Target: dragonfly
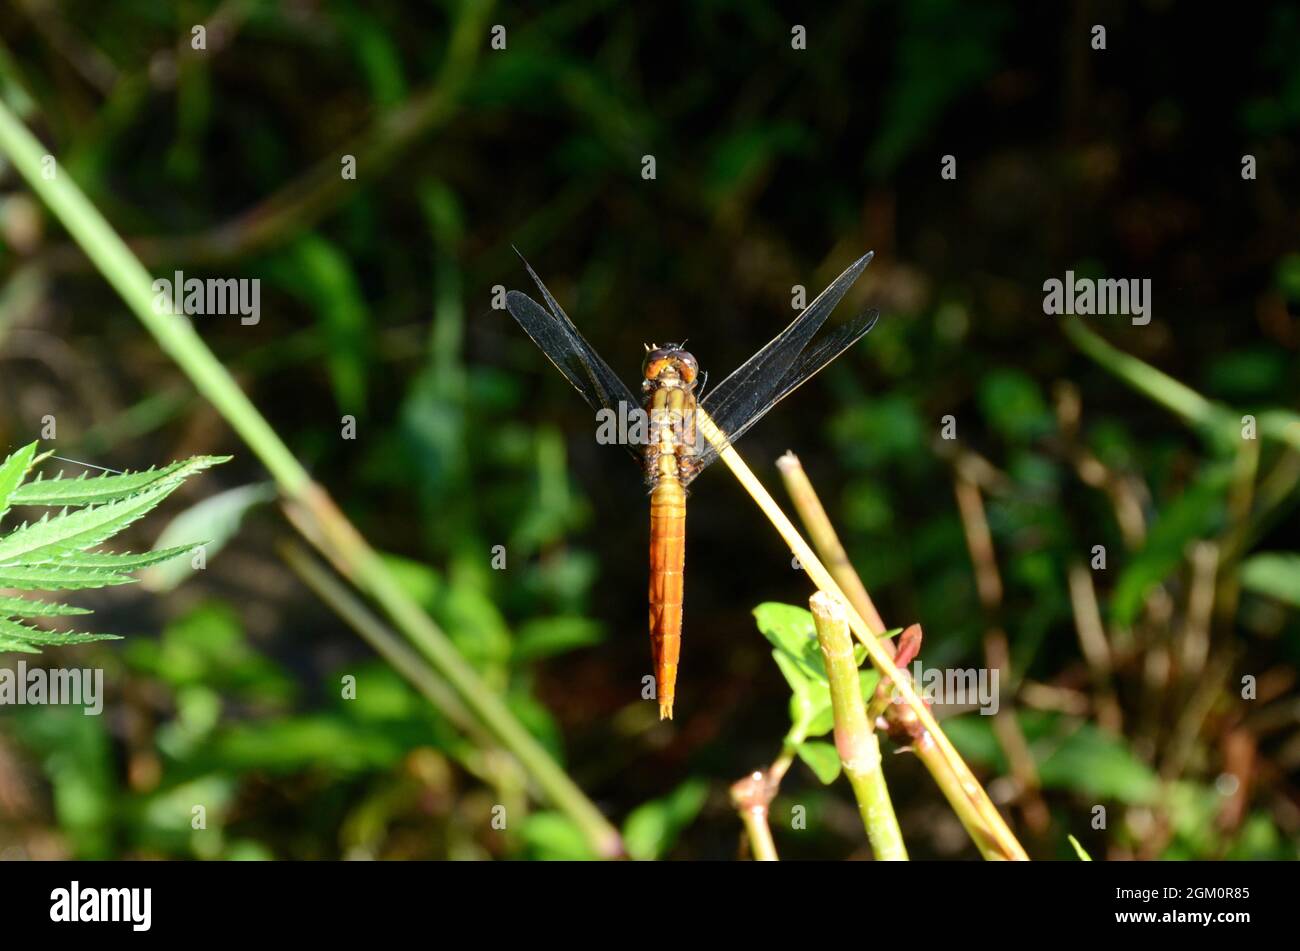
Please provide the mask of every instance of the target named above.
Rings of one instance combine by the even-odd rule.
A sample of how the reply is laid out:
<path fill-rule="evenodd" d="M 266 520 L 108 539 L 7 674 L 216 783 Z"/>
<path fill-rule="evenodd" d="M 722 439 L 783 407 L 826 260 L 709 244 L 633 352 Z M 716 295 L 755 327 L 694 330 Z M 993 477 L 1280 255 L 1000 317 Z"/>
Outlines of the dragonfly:
<path fill-rule="evenodd" d="M 640 414 L 623 443 L 642 468 L 649 491 L 650 513 L 649 556 L 649 626 L 660 720 L 672 717 L 682 634 L 687 486 L 720 455 L 720 448 L 733 444 L 773 407 L 868 333 L 879 319 L 873 308 L 815 339 L 829 315 L 872 260 L 872 251 L 853 262 L 787 327 L 724 380 L 697 398 L 697 387 L 705 383 L 696 358 L 680 344 L 646 344 L 640 384 L 640 401 L 584 338 L 527 261 L 520 256 L 545 305 L 514 289 L 506 296 L 506 307 L 521 327 L 602 419 L 627 419 L 629 414 Z M 695 421 L 697 406 L 709 416 L 722 437 L 718 442 L 699 441 Z"/>

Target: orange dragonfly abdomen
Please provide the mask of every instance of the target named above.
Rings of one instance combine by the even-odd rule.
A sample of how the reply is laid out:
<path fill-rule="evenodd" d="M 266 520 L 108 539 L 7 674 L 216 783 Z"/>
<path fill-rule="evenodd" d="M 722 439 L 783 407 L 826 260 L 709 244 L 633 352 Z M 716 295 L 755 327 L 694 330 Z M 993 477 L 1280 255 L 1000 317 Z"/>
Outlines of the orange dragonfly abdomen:
<path fill-rule="evenodd" d="M 646 474 L 651 485 L 649 623 L 660 717 L 671 720 L 682 630 L 685 548 L 686 491 L 684 485 L 695 465 L 694 424 L 694 363 L 688 353 L 675 349 L 653 350 L 647 361 L 647 407 L 650 437 L 646 453 Z"/>
<path fill-rule="evenodd" d="M 671 720 L 682 632 L 685 542 L 686 491 L 674 474 L 660 478 L 651 495 L 650 546 L 649 622 L 660 716 Z"/>

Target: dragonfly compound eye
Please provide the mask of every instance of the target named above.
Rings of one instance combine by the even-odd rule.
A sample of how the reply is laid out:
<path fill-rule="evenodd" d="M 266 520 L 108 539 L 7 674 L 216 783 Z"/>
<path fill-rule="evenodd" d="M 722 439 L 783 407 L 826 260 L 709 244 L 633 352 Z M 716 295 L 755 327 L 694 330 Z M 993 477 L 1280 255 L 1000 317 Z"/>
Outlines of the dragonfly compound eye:
<path fill-rule="evenodd" d="M 678 350 L 675 354 L 678 364 L 680 373 L 684 381 L 688 383 L 693 383 L 698 375 L 698 364 L 693 355 L 686 351 L 682 350 Z"/>
<path fill-rule="evenodd" d="M 663 348 L 651 349 L 646 355 L 643 365 L 643 374 L 647 380 L 656 380 L 664 370 L 676 362 L 676 352 Z"/>
<path fill-rule="evenodd" d="M 693 382 L 698 374 L 698 365 L 692 354 L 672 346 L 653 349 L 647 353 L 643 367 L 644 376 L 648 380 L 656 380 L 669 369 L 676 370 L 676 375 L 688 383 Z"/>

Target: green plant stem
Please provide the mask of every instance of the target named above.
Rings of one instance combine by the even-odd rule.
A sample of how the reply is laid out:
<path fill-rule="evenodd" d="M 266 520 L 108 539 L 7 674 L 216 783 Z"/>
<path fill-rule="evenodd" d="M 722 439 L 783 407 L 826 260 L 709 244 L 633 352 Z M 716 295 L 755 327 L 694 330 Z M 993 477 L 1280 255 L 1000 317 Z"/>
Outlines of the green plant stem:
<path fill-rule="evenodd" d="M 1088 356 L 1139 392 L 1195 425 L 1209 432 L 1239 436 L 1241 414 L 1231 408 L 1207 399 L 1189 387 L 1139 359 L 1118 349 L 1076 320 L 1067 320 L 1064 326 L 1067 336 Z M 1258 414 L 1258 434 L 1300 450 L 1300 415 L 1284 410 L 1269 410 Z"/>
<path fill-rule="evenodd" d="M 853 606 L 871 628 L 882 635 L 887 629 L 874 604 L 848 556 L 822 504 L 797 456 L 788 451 L 777 460 L 776 465 L 797 512 L 809 534 L 813 546 Z M 892 657 L 894 653 L 893 642 L 887 640 L 882 643 Z"/>
<path fill-rule="evenodd" d="M 992 810 L 991 802 L 982 808 L 978 796 L 973 796 L 964 785 L 952 762 L 921 728 L 915 735 L 911 747 L 931 775 L 977 847 L 986 858 L 998 859 L 1007 857 L 1006 851 L 999 846 L 997 834 L 991 829 L 1002 821 L 995 813 L 986 821 L 982 814 Z M 832 566 L 843 551 L 823 506 L 797 456 L 788 452 L 777 464 L 785 485 L 815 545 L 818 555 L 825 559 L 829 555 Z M 895 651 L 892 641 L 878 638 L 887 629 L 850 561 L 845 555 L 838 572 L 833 572 L 837 583 L 850 578 L 850 586 L 844 589 L 848 594 L 850 603 L 866 621 L 872 632 L 893 658 Z M 890 708 L 890 715 L 903 718 L 910 728 L 920 724 L 911 710 Z M 861 613 L 864 604 L 868 613 Z"/>
<path fill-rule="evenodd" d="M 827 673 L 834 717 L 834 737 L 842 768 L 853 789 L 867 834 L 877 859 L 884 861 L 904 861 L 908 858 L 883 772 L 879 741 L 868 719 L 847 619 L 846 607 L 822 590 L 811 595 L 810 604 Z"/>
<path fill-rule="evenodd" d="M 984 814 L 973 796 L 950 766 L 942 751 L 928 734 L 923 734 L 912 743 L 912 750 L 929 772 L 972 840 L 985 859 L 996 860 L 1008 858 L 1020 858 L 1024 856 L 1008 856 L 995 837 L 996 833 L 990 830 Z"/>
<path fill-rule="evenodd" d="M 783 538 L 805 572 L 817 587 L 845 603 L 850 627 L 881 674 L 893 681 L 911 715 L 915 717 L 918 731 L 935 746 L 950 778 L 963 791 L 981 820 L 982 834 L 972 836 L 987 859 L 1027 860 L 1027 855 L 970 769 L 942 730 L 906 675 L 899 671 L 880 639 L 852 606 L 834 579 L 790 520 L 706 413 L 698 407 L 695 414 L 696 430 L 717 449 L 721 458 Z"/>
<path fill-rule="evenodd" d="M 618 832 L 484 682 L 445 635 L 404 590 L 376 552 L 355 529 L 321 486 L 317 485 L 185 319 L 154 311 L 151 276 L 61 167 L 48 180 L 42 173 L 42 158 L 48 152 L 0 100 L 0 150 L 7 154 L 32 189 L 42 198 L 143 325 L 265 465 L 276 482 L 288 513 L 298 527 L 349 579 L 381 605 L 393 623 L 453 687 L 470 710 L 516 756 L 546 798 L 580 827 L 598 855 L 613 857 L 623 852 Z"/>
<path fill-rule="evenodd" d="M 1136 390 L 1195 425 L 1212 429 L 1222 425 L 1230 416 L 1225 408 L 1208 400 L 1187 386 L 1140 360 L 1114 347 L 1079 321 L 1066 319 L 1063 325 L 1066 334 L 1083 352 L 1105 368 L 1114 373 Z"/>
<path fill-rule="evenodd" d="M 773 797 L 779 789 L 780 784 L 797 756 L 799 746 L 807 739 L 812 720 L 811 704 L 806 701 L 801 704 L 803 708 L 797 722 L 793 723 L 783 740 L 781 752 L 769 767 L 766 774 L 773 789 Z"/>

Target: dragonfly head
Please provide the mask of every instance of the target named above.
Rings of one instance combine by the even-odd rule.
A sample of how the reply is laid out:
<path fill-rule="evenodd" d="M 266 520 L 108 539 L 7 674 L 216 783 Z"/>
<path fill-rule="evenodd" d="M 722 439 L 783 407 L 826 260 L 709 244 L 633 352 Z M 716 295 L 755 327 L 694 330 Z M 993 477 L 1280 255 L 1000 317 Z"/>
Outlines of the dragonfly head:
<path fill-rule="evenodd" d="M 689 386 L 694 383 L 698 375 L 698 364 L 695 357 L 677 344 L 666 344 L 661 347 L 657 345 L 648 348 L 643 367 L 643 374 L 647 381 L 667 382 L 678 379 Z"/>

